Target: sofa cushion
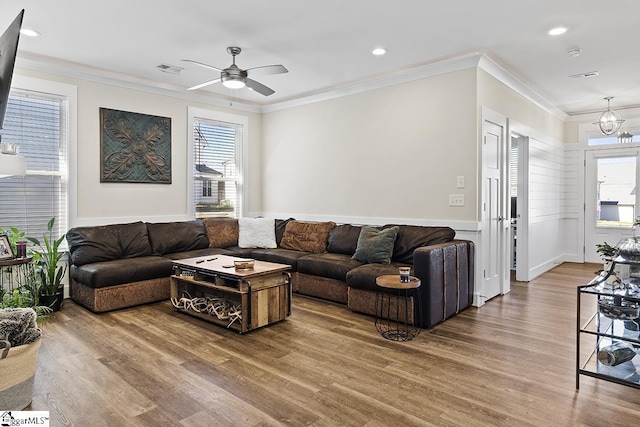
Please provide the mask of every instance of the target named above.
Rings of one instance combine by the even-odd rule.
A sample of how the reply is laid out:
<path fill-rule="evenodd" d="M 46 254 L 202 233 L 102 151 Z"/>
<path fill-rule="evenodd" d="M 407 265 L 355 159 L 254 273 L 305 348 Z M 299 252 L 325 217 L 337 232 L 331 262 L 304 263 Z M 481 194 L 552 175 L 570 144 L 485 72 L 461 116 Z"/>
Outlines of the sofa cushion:
<path fill-rule="evenodd" d="M 381 230 L 373 227 L 363 226 L 359 236 L 356 250 L 352 259 L 367 263 L 371 263 L 390 264 L 394 246 L 399 227 L 391 227 Z"/>
<path fill-rule="evenodd" d="M 375 291 L 383 291 L 384 289 L 376 285 L 376 277 L 384 275 L 398 275 L 398 267 L 408 265 L 406 264 L 394 262 L 388 265 L 378 264 L 366 264 L 349 270 L 346 276 L 346 284 L 350 287 Z M 411 273 L 413 276 L 413 267 Z"/>
<path fill-rule="evenodd" d="M 90 263 L 113 260 L 123 258 L 131 258 L 152 255 L 152 250 L 146 226 L 143 222 L 100 226 L 78 227 L 70 229 L 66 234 L 66 238 L 69 245 L 71 257 L 71 264 L 79 266 Z"/>
<path fill-rule="evenodd" d="M 355 226 L 348 224 L 343 224 L 337 226 L 330 231 L 328 238 L 327 252 L 334 253 L 353 255 L 357 247 L 357 244 L 362 226 Z"/>
<path fill-rule="evenodd" d="M 207 248 L 209 243 L 203 223 L 199 220 L 162 223 L 147 223 L 149 237 L 154 255 L 160 256 L 166 254 Z"/>
<path fill-rule="evenodd" d="M 322 253 L 326 252 L 329 233 L 337 225 L 333 222 L 312 222 L 290 221 L 286 226 L 281 243 L 282 248 L 295 250 L 314 253 Z"/>
<path fill-rule="evenodd" d="M 286 226 L 290 221 L 294 221 L 296 219 L 292 218 L 285 219 L 287 220 L 277 219 L 275 221 L 275 225 L 276 243 L 277 247 L 281 247 L 281 242 L 283 237 Z"/>
<path fill-rule="evenodd" d="M 226 248 L 226 247 L 238 245 L 239 231 L 238 220 L 234 218 L 204 218 L 203 222 L 209 242 L 209 247 L 214 248 Z"/>
<path fill-rule="evenodd" d="M 162 256 L 171 260 L 179 260 L 189 258 L 204 256 L 228 255 L 232 256 L 236 255 L 233 252 L 224 248 L 207 248 L 203 249 L 198 249 L 190 251 L 181 252 L 168 254 L 165 254 Z"/>
<path fill-rule="evenodd" d="M 134 282 L 159 278 L 167 277 L 171 275 L 173 270 L 172 265 L 172 261 L 166 258 L 154 256 L 147 256 L 127 259 L 121 259 L 91 263 L 80 266 L 72 265 L 70 272 L 70 278 L 92 288 L 100 288 Z"/>
<path fill-rule="evenodd" d="M 238 246 L 234 246 L 225 248 L 228 252 L 229 250 L 231 256 L 235 256 L 243 258 L 251 258 L 253 257 L 252 253 L 257 249 L 255 248 L 241 248 Z"/>
<path fill-rule="evenodd" d="M 297 271 L 297 263 L 298 259 L 309 254 L 305 252 L 279 248 L 273 249 L 254 249 L 251 254 L 251 257 L 258 260 L 277 263 L 290 265 L 293 271 Z"/>
<path fill-rule="evenodd" d="M 345 281 L 346 277 L 348 271 L 363 264 L 362 262 L 352 259 L 350 255 L 331 253 L 325 253 L 321 254 L 315 254 L 307 255 L 298 259 L 297 266 L 297 271 L 301 273 L 311 275 Z"/>
<path fill-rule="evenodd" d="M 276 248 L 275 227 L 275 220 L 267 218 L 239 218 L 239 235 L 238 246 L 241 248 Z"/>
<path fill-rule="evenodd" d="M 383 228 L 395 227 L 399 227 L 398 234 L 395 243 L 392 260 L 412 264 L 413 262 L 413 252 L 420 247 L 449 242 L 455 238 L 455 231 L 448 227 L 438 227 L 388 224 Z"/>

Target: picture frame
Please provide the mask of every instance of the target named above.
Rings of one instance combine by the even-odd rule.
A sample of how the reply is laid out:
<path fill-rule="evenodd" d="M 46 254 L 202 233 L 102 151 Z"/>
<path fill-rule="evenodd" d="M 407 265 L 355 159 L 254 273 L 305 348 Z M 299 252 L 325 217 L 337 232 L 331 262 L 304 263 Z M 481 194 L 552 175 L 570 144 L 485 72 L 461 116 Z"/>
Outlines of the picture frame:
<path fill-rule="evenodd" d="M 172 184 L 171 149 L 171 118 L 105 108 L 100 108 L 100 183 L 137 183 Z"/>
<path fill-rule="evenodd" d="M 6 234 L 2 234 L 1 236 L 0 234 L 0 261 L 5 260 L 9 260 L 15 258 L 14 254 L 7 235 Z"/>

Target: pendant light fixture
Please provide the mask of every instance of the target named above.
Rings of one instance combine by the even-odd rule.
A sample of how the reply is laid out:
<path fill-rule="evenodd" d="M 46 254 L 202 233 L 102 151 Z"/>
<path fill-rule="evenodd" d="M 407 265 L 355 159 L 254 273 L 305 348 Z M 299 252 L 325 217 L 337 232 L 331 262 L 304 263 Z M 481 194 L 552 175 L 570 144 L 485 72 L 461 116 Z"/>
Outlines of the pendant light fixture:
<path fill-rule="evenodd" d="M 622 144 L 625 143 L 631 143 L 633 138 L 633 135 L 626 131 L 622 132 L 621 131 L 618 135 L 618 142 Z"/>
<path fill-rule="evenodd" d="M 620 114 L 615 111 L 611 110 L 610 105 L 610 101 L 613 97 L 604 97 L 608 104 L 607 110 L 602 113 L 599 118 L 597 122 L 593 123 L 603 135 L 611 135 L 618 131 L 621 125 L 625 121 L 621 119 Z"/>

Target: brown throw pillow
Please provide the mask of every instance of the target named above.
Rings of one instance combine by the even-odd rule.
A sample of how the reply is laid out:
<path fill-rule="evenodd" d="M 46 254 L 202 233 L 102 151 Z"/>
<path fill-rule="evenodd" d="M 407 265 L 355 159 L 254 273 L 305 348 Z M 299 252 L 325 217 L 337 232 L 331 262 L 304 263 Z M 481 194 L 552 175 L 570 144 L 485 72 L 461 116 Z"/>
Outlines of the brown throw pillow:
<path fill-rule="evenodd" d="M 203 220 L 209 242 L 209 247 L 214 248 L 225 248 L 238 245 L 239 229 L 238 220 L 233 218 L 207 218 Z"/>
<path fill-rule="evenodd" d="M 326 252 L 329 233 L 336 225 L 334 222 L 311 222 L 289 221 L 286 226 L 280 246 L 282 248 L 314 253 L 322 253 Z"/>

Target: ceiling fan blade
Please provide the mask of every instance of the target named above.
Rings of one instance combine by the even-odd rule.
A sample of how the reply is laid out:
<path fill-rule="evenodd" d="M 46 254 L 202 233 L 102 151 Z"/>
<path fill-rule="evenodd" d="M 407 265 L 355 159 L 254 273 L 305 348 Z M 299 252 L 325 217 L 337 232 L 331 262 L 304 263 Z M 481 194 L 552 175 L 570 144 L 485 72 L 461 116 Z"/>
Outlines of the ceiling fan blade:
<path fill-rule="evenodd" d="M 183 59 L 180 61 L 193 63 L 195 64 L 206 68 L 216 70 L 214 71 L 222 72 L 222 69 L 206 64 L 192 60 L 187 59 Z"/>
<path fill-rule="evenodd" d="M 197 85 L 189 88 L 186 90 L 194 90 L 202 88 L 221 81 L 220 77 L 215 79 L 211 80 Z"/>
<path fill-rule="evenodd" d="M 275 91 L 268 87 L 254 80 L 247 78 L 246 82 L 246 86 L 250 89 L 251 89 L 265 96 L 273 95 L 271 94 L 275 93 Z"/>
<path fill-rule="evenodd" d="M 266 66 L 262 66 L 258 67 L 250 68 L 245 71 L 251 75 L 262 75 L 277 74 L 286 73 L 289 71 L 282 65 L 268 65 Z"/>

